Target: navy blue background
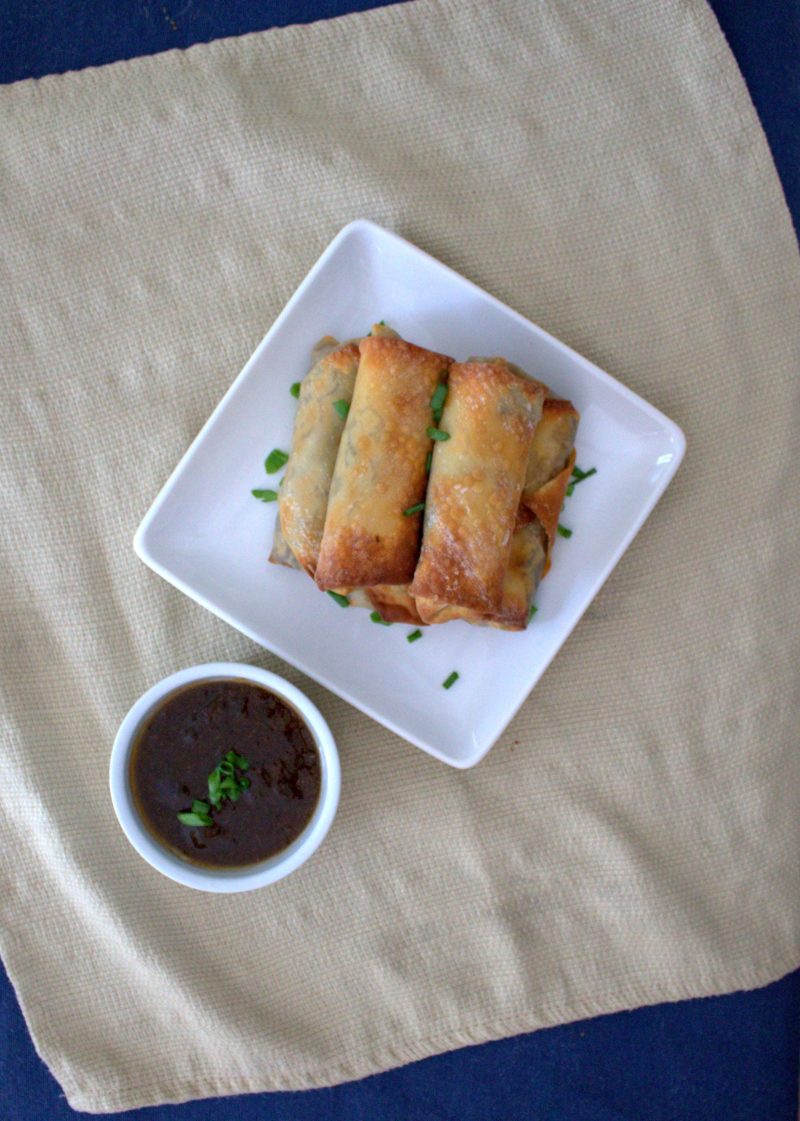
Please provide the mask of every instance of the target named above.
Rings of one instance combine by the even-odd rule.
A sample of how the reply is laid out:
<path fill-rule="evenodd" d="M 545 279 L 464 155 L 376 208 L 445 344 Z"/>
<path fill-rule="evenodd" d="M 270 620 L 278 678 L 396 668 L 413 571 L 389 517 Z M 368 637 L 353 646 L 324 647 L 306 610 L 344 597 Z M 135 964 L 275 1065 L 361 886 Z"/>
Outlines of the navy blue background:
<path fill-rule="evenodd" d="M 590 1121 L 796 1121 L 800 1027 L 800 972 L 756 992 L 654 1007 L 604 1017 L 454 1052 L 330 1090 L 260 1095 L 127 1112 L 116 1116 L 134 1121 L 329 1121 Z M 314 20 L 378 6 L 373 0 L 148 0 L 0 0 L 0 83 L 66 71 L 275 26 Z M 800 0 L 712 0 L 712 5 L 741 68 L 768 137 L 796 227 L 800 230 Z M 0 975 L 0 1117 L 5 1121 L 58 1121 L 76 1116 L 36 1055 L 9 982 Z"/>

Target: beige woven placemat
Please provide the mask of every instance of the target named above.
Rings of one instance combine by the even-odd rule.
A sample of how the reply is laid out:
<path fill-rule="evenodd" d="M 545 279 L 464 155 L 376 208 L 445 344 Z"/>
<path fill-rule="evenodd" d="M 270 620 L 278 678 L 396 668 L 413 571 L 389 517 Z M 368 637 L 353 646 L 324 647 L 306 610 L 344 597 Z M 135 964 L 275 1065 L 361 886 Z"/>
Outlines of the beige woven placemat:
<path fill-rule="evenodd" d="M 800 963 L 800 806 L 797 497 L 800 268 L 787 211 L 754 110 L 713 17 L 700 0 L 422 1 L 0 90 L 0 203 L 2 747 L 2 950 L 38 1049 L 77 1108 L 101 1112 L 198 1096 L 330 1084 L 474 1042 L 616 1009 L 764 984 Z M 354 216 L 369 216 L 416 242 L 609 369 L 685 427 L 690 451 L 676 481 L 501 743 L 475 771 L 459 773 L 434 762 L 258 648 L 150 573 L 132 554 L 131 534 L 174 464 L 322 248 Z M 172 885 L 138 859 L 115 824 L 105 781 L 111 738 L 128 705 L 155 679 L 187 663 L 246 658 L 281 670 L 319 702 L 340 744 L 345 780 L 339 818 L 318 855 L 284 883 L 244 897 L 209 897 Z"/>

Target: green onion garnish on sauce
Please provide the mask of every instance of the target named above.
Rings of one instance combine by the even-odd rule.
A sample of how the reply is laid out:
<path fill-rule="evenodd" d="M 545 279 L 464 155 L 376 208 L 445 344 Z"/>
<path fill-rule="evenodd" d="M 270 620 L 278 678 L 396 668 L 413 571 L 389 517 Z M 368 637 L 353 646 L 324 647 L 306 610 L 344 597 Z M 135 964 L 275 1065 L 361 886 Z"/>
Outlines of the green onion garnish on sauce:
<path fill-rule="evenodd" d="M 403 510 L 403 516 L 411 516 L 420 512 L 424 510 L 425 506 L 425 502 L 424 501 L 415 504 Z"/>
<path fill-rule="evenodd" d="M 258 488 L 251 491 L 252 495 L 263 502 L 272 502 L 277 500 L 278 496 L 277 490 L 269 489 L 258 489 Z"/>
<path fill-rule="evenodd" d="M 528 615 L 528 622 L 530 622 L 538 610 L 536 604 L 531 604 Z"/>
<path fill-rule="evenodd" d="M 426 473 L 430 473 L 432 461 L 432 452 L 429 452 L 426 458 L 426 462 L 425 467 Z"/>
<path fill-rule="evenodd" d="M 429 438 L 435 441 L 445 441 L 450 439 L 450 434 L 442 430 L 432 426 L 431 426 L 426 429 L 426 433 Z"/>
<path fill-rule="evenodd" d="M 177 814 L 178 820 L 183 824 L 192 827 L 206 827 L 213 823 L 212 818 L 207 814 L 202 814 L 191 812 L 182 812 Z"/>
<path fill-rule="evenodd" d="M 349 607 L 350 602 L 347 596 L 328 589 L 327 594 L 341 607 Z"/>
<path fill-rule="evenodd" d="M 452 686 L 459 678 L 459 673 L 455 671 L 452 671 L 442 684 L 444 689 L 449 690 Z"/>
<path fill-rule="evenodd" d="M 560 536 L 564 538 L 570 538 L 573 532 L 572 530 L 558 523 L 557 531 Z"/>
<path fill-rule="evenodd" d="M 423 634 L 421 630 L 417 629 L 407 635 L 406 639 L 408 643 L 413 643 L 422 638 Z"/>
<path fill-rule="evenodd" d="M 296 382 L 291 385 L 290 390 L 291 395 L 296 399 L 298 399 L 300 395 L 301 384 L 300 382 Z"/>
<path fill-rule="evenodd" d="M 230 750 L 208 777 L 208 804 L 202 801 L 196 800 L 192 803 L 192 816 L 208 818 L 200 824 L 211 825 L 210 808 L 219 809 L 225 797 L 235 803 L 244 791 L 250 787 L 250 780 L 240 776 L 239 772 L 243 772 L 249 769 L 249 762 L 237 752 Z M 179 819 L 185 824 L 191 824 L 184 819 L 187 815 L 178 814 Z M 205 813 L 199 810 L 205 805 Z"/>
<path fill-rule="evenodd" d="M 376 610 L 370 613 L 370 618 L 372 622 L 380 625 L 387 626 L 392 626 L 391 622 L 388 621 L 383 618 L 379 611 Z"/>
<path fill-rule="evenodd" d="M 289 457 L 287 453 L 277 448 L 271 451 L 267 457 L 264 464 L 267 474 L 273 474 L 280 470 L 288 461 Z"/>
<path fill-rule="evenodd" d="M 343 400 L 338 400 L 333 403 L 333 407 L 342 420 L 346 420 L 349 410 L 349 403 L 342 399 Z"/>

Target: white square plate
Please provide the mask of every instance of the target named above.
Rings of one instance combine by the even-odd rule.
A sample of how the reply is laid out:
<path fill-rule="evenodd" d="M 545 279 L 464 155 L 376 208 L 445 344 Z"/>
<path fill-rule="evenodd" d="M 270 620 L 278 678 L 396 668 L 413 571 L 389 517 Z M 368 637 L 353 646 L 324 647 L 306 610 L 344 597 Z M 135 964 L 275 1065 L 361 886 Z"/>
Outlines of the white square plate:
<path fill-rule="evenodd" d="M 140 558 L 163 577 L 235 627 L 420 748 L 456 767 L 469 768 L 483 757 L 515 714 L 624 552 L 672 478 L 685 452 L 684 435 L 672 421 L 597 367 L 420 249 L 370 222 L 359 220 L 344 228 L 320 257 L 180 462 L 139 527 L 134 544 Z M 581 414 L 577 443 L 579 465 L 599 470 L 568 499 L 564 517 L 574 536 L 556 543 L 553 567 L 537 594 L 538 612 L 526 633 L 508 633 L 458 622 L 426 628 L 422 640 L 408 644 L 409 626 L 376 626 L 364 610 L 340 607 L 301 573 L 267 564 L 277 507 L 252 498 L 251 488 L 277 486 L 264 475 L 263 459 L 274 446 L 289 450 L 296 404 L 288 389 L 306 373 L 312 345 L 325 333 L 344 339 L 362 334 L 381 318 L 413 342 L 463 359 L 472 354 L 501 353 L 575 403 Z M 441 684 L 454 669 L 461 677 L 448 692 Z"/>

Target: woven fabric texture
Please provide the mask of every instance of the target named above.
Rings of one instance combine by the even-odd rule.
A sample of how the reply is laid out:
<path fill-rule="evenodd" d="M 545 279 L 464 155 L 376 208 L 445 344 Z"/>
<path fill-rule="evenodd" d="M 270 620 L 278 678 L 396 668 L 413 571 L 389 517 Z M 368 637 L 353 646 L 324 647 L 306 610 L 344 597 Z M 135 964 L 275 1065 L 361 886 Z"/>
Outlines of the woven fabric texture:
<path fill-rule="evenodd" d="M 798 498 L 786 475 L 799 453 L 800 269 L 788 213 L 755 112 L 713 16 L 700 0 L 419 1 L 338 20 L 264 33 L 0 89 L 1 698 L 3 785 L 0 945 L 37 1047 L 77 1109 L 102 1112 L 211 1095 L 328 1085 L 472 1042 L 632 1006 L 762 985 L 800 963 L 800 755 Z M 423 755 L 227 627 L 146 569 L 131 551 L 132 533 L 175 463 L 321 250 L 343 224 L 369 216 L 433 253 L 619 377 L 683 426 L 690 449 L 678 476 L 592 607 L 497 747 L 475 771 L 456 772 Z M 325 845 L 303 869 L 267 891 L 211 898 L 173 885 L 139 860 L 116 825 L 107 789 L 108 750 L 121 717 L 146 686 L 177 667 L 207 660 L 249 660 L 284 673 L 320 704 L 340 745 L 344 780 L 340 812 Z"/>

